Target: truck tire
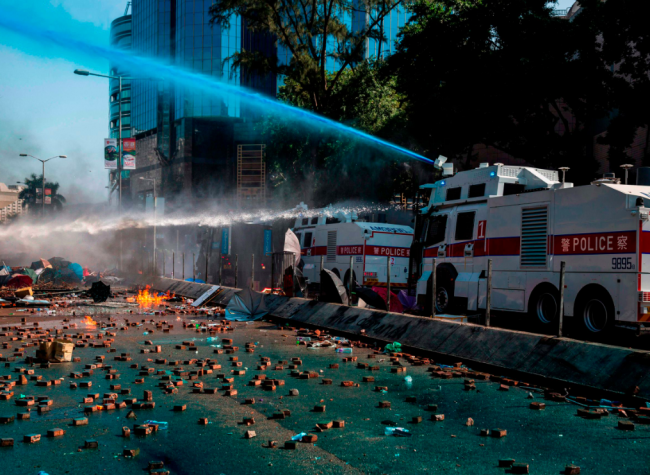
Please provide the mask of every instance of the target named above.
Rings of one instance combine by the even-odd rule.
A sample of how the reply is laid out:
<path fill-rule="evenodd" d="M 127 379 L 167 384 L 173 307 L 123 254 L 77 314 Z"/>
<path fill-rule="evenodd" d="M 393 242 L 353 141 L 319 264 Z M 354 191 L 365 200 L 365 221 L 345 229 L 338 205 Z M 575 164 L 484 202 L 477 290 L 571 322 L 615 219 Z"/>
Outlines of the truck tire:
<path fill-rule="evenodd" d="M 615 307 L 612 298 L 606 290 L 599 286 L 595 288 L 583 289 L 578 296 L 576 303 L 576 311 L 574 315 L 580 328 L 581 333 L 588 337 L 590 336 L 603 335 L 614 326 L 615 320 Z"/>
<path fill-rule="evenodd" d="M 560 299 L 559 292 L 555 287 L 549 284 L 542 284 L 535 288 L 529 300 L 528 307 L 528 313 L 531 318 L 531 323 L 539 328 L 546 329 L 556 328 L 559 314 L 559 303 Z"/>
<path fill-rule="evenodd" d="M 449 272 L 444 270 L 437 273 L 436 280 L 436 297 L 435 302 L 436 308 L 436 312 L 441 314 L 455 312 L 454 284 L 454 280 Z"/>

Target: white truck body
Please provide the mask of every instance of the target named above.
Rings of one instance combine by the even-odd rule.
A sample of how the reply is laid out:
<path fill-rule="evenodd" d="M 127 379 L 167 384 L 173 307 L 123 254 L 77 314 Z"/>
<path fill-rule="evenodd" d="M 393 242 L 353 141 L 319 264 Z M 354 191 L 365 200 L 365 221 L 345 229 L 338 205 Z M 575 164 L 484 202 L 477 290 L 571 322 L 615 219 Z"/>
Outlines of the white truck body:
<path fill-rule="evenodd" d="M 372 286 L 386 286 L 388 266 L 390 260 L 390 278 L 391 288 L 406 288 L 408 278 L 410 249 L 413 237 L 413 229 L 408 226 L 357 221 L 356 215 L 347 213 L 337 213 L 336 218 L 340 221 L 328 224 L 326 216 L 316 216 L 308 218 L 298 218 L 293 229 L 302 246 L 301 252 L 304 263 L 303 274 L 309 283 L 320 283 L 320 264 L 322 255 L 324 268 L 331 270 L 346 283 L 349 275 L 351 256 L 353 260 L 354 279 L 361 285 Z"/>
<path fill-rule="evenodd" d="M 518 312 L 529 312 L 543 323 L 553 323 L 553 304 L 559 310 L 559 286 L 561 262 L 565 262 L 564 316 L 575 316 L 584 321 L 585 329 L 595 332 L 605 331 L 615 323 L 639 326 L 650 319 L 650 223 L 648 219 L 650 204 L 650 186 L 618 185 L 614 180 L 598 180 L 588 186 L 573 187 L 571 183 L 560 183 L 556 171 L 496 164 L 462 172 L 422 188 L 431 188 L 430 204 L 421 210 L 422 232 L 416 237 L 422 256 L 415 256 L 418 301 L 422 303 L 433 298 L 427 288 L 433 266 L 433 258 L 437 259 L 437 285 L 450 279 L 451 299 L 469 312 L 486 308 L 488 258 L 493 262 L 491 309 Z M 437 310 L 444 306 L 450 295 L 442 295 L 436 294 Z"/>

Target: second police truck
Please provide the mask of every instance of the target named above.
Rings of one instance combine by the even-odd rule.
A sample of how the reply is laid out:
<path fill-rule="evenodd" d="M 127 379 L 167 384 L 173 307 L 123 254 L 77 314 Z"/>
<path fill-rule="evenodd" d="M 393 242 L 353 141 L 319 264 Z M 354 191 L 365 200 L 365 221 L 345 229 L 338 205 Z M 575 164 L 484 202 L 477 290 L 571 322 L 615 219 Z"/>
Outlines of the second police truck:
<path fill-rule="evenodd" d="M 431 278 L 433 259 L 437 259 L 435 306 L 437 313 L 475 311 L 486 307 L 488 258 L 493 262 L 491 309 L 524 313 L 539 326 L 550 328 L 556 324 L 559 313 L 559 285 L 561 261 L 565 262 L 566 270 L 564 314 L 575 319 L 586 334 L 601 334 L 616 325 L 640 328 L 650 321 L 650 186 L 622 185 L 613 176 L 595 181 L 591 185 L 576 187 L 559 179 L 558 172 L 528 167 L 481 164 L 479 168 L 458 173 L 422 187 L 432 189 L 428 205 L 420 210 L 411 251 L 413 275 L 418 302 L 426 309 L 431 309 Z"/>

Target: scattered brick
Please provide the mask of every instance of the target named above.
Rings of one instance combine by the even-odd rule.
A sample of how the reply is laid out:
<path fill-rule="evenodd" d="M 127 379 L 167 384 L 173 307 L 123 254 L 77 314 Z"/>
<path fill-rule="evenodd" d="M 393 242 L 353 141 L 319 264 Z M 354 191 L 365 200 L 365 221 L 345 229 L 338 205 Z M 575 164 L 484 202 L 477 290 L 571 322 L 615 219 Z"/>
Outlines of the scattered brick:
<path fill-rule="evenodd" d="M 26 434 L 23 439 L 25 443 L 35 443 L 40 441 L 41 437 L 41 435 L 39 434 Z"/>
<path fill-rule="evenodd" d="M 510 473 L 515 474 L 528 474 L 529 472 L 529 465 L 524 463 L 515 463 L 511 466 L 510 470 Z"/>
<path fill-rule="evenodd" d="M 635 424 L 632 422 L 628 420 L 621 420 L 619 421 L 618 422 L 618 429 L 626 431 L 634 431 L 635 429 Z"/>
<path fill-rule="evenodd" d="M 65 430 L 58 428 L 54 428 L 56 429 L 51 429 L 47 431 L 47 436 L 50 437 L 59 437 L 64 435 L 65 434 Z"/>

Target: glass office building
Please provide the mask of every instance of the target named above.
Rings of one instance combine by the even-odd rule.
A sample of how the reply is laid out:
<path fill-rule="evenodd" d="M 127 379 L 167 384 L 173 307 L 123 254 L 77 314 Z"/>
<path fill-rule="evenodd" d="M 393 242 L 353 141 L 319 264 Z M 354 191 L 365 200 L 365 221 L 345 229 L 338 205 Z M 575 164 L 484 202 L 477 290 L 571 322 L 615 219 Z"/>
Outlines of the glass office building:
<path fill-rule="evenodd" d="M 127 138 L 131 137 L 131 85 L 129 81 L 123 81 L 122 88 L 122 98 L 119 97 L 119 81 L 115 79 L 109 79 L 109 128 L 110 138 L 118 138 L 120 125 L 119 120 L 119 101 L 121 101 L 122 111 L 122 137 Z M 132 46 L 132 18 L 130 14 L 116 19 L 111 23 L 110 32 L 110 43 L 111 47 L 121 49 L 130 50 Z M 116 75 L 116 76 L 128 74 L 125 70 L 118 65 L 110 64 L 110 75 Z"/>
<path fill-rule="evenodd" d="M 236 184 L 235 168 L 236 146 L 242 140 L 250 140 L 251 121 L 255 119 L 253 112 L 244 108 L 237 97 L 228 96 L 220 97 L 161 81 L 139 79 L 133 82 L 133 97 L 131 122 L 132 132 L 137 139 L 138 157 L 138 173 L 147 178 L 157 178 L 161 184 L 160 196 L 173 195 L 180 191 L 190 199 L 218 198 L 226 195 Z M 255 77 L 232 69 L 229 57 L 243 48 L 261 50 L 268 54 L 276 54 L 273 38 L 269 35 L 250 33 L 239 17 L 233 17 L 228 28 L 210 24 L 209 9 L 214 0 L 134 0 L 132 4 L 133 28 L 133 48 L 136 54 L 158 57 L 181 67 L 208 75 L 228 84 L 252 88 L 262 93 L 274 95 L 276 91 L 276 77 Z M 146 194 L 146 179 L 139 184 L 142 190 L 134 189 L 134 195 Z M 243 131 L 242 138 L 238 139 L 238 131 Z"/>

